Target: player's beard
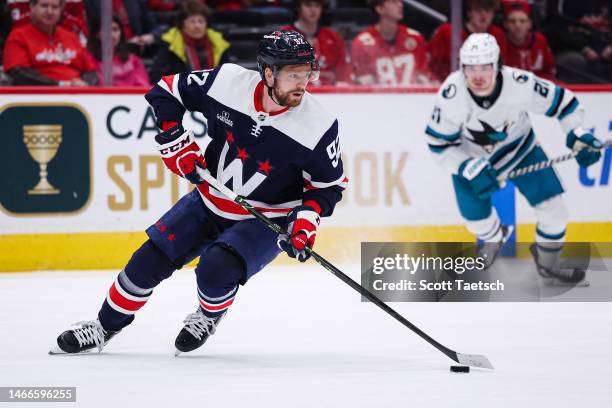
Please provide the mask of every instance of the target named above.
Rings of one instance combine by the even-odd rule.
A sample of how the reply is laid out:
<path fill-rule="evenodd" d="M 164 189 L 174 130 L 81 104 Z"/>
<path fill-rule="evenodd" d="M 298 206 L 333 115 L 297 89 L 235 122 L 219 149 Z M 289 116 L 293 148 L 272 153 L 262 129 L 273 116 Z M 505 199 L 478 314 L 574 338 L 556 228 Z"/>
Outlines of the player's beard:
<path fill-rule="evenodd" d="M 280 92 L 278 88 L 274 87 L 272 90 L 275 101 L 282 106 L 291 107 L 297 107 L 301 102 L 303 96 L 304 90 L 294 89 L 287 92 Z M 299 98 L 292 94 L 299 92 L 302 94 Z"/>

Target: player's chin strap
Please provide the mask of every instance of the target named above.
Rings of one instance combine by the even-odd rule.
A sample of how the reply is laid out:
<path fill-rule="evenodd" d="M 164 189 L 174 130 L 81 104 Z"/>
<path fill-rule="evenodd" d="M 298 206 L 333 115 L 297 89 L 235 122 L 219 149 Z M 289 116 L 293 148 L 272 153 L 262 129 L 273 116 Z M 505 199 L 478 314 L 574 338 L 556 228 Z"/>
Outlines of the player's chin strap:
<path fill-rule="evenodd" d="M 529 165 L 518 169 L 513 170 L 504 177 L 499 177 L 498 180 L 502 186 L 508 180 L 527 174 L 542 170 L 543 169 L 551 167 L 556 164 L 569 160 L 575 157 L 581 150 L 574 150 L 561 156 Z M 600 150 L 604 150 L 612 146 L 612 140 L 608 140 L 603 143 Z M 587 148 L 593 149 L 591 146 Z"/>
<path fill-rule="evenodd" d="M 382 301 L 376 296 L 353 280 L 325 259 L 307 246 L 303 249 L 310 254 L 317 262 L 330 272 L 377 306 L 400 322 L 454 361 L 464 365 L 475 367 L 493 369 L 493 367 L 487 358 L 483 355 L 467 354 L 458 353 L 448 348 L 435 340 Z M 197 168 L 198 174 L 213 187 L 267 225 L 266 226 L 278 234 L 286 234 L 285 230 L 261 213 L 245 199 L 234 192 L 221 183 L 205 169 Z"/>

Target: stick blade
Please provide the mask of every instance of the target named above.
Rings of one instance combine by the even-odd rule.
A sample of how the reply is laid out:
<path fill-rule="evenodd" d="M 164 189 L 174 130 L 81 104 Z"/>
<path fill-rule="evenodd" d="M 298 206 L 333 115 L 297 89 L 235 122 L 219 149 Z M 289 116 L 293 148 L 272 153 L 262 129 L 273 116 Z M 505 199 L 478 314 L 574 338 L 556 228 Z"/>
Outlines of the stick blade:
<path fill-rule="evenodd" d="M 463 365 L 473 367 L 484 368 L 493 370 L 494 368 L 490 362 L 486 357 L 482 355 L 472 354 L 465 354 L 457 353 L 457 362 Z"/>

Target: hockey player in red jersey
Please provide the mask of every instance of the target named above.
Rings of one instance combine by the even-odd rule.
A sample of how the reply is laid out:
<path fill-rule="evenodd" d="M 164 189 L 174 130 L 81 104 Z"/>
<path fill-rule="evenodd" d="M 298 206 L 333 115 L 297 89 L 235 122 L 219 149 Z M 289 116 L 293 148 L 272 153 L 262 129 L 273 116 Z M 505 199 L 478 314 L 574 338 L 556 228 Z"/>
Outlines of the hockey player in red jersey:
<path fill-rule="evenodd" d="M 313 47 L 296 31 L 275 31 L 264 36 L 258 47 L 258 73 L 233 64 L 223 64 L 214 69 L 189 72 L 164 77 L 145 95 L 163 131 L 155 137 L 164 164 L 173 172 L 197 185 L 196 189 L 182 197 L 169 211 L 147 229 L 148 240 L 136 251 L 109 289 L 96 320 L 80 322 L 58 336 L 58 348 L 51 352 L 76 353 L 95 348 L 99 350 L 115 335 L 134 320 L 135 313 L 144 306 L 158 284 L 184 265 L 199 257 L 195 271 L 197 311 L 188 315 L 175 341 L 177 353 L 191 351 L 201 346 L 215 331 L 220 321 L 234 302 L 238 289 L 282 252 L 303 262 L 310 256 L 305 247 L 313 247 L 321 217 L 331 216 L 346 184 L 340 152 L 337 119 L 328 113 L 306 89 L 308 83 L 317 79 L 318 67 Z M 221 183 L 246 199 L 252 206 L 286 230 L 287 234 L 278 235 L 240 206 L 225 197 L 201 178 L 198 167 L 207 171 Z M 186 111 L 199 111 L 207 118 L 208 132 L 202 152 L 191 131 L 186 131 L 180 123 Z"/>
<path fill-rule="evenodd" d="M 499 7 L 499 0 L 468 0 L 465 2 L 466 10 L 466 20 L 464 26 L 461 31 L 461 42 L 465 41 L 469 34 L 474 33 L 488 33 L 494 36 L 503 54 L 505 49 L 505 39 L 503 30 L 496 25 L 492 24 L 495 12 Z M 430 40 L 428 45 L 431 61 L 430 68 L 434 76 L 440 81 L 444 81 L 451 71 L 451 39 L 452 27 L 451 23 L 444 23 L 436 29 Z"/>
<path fill-rule="evenodd" d="M 351 80 L 351 68 L 348 61 L 344 40 L 337 32 L 328 27 L 323 27 L 318 24 L 321 17 L 326 0 L 295 0 L 298 18 L 296 22 L 291 26 L 284 27 L 281 29 L 293 30 L 297 31 L 304 35 L 309 42 L 315 49 L 320 68 L 320 73 L 319 80 L 311 84 L 316 86 L 321 85 L 347 85 Z"/>
<path fill-rule="evenodd" d="M 369 5 L 379 17 L 379 21 L 376 25 L 369 27 L 362 32 L 353 40 L 351 48 L 351 56 L 356 84 L 363 85 L 401 86 L 416 85 L 430 85 L 427 63 L 427 54 L 426 43 L 421 33 L 398 23 L 403 17 L 403 4 L 401 0 L 368 0 Z"/>
<path fill-rule="evenodd" d="M 540 77 L 552 80 L 555 76 L 555 59 L 547 40 L 542 33 L 532 31 L 531 8 L 527 0 L 509 0 L 502 3 L 504 10 L 504 25 L 506 32 L 506 48 L 502 57 L 506 65 L 530 71 Z"/>

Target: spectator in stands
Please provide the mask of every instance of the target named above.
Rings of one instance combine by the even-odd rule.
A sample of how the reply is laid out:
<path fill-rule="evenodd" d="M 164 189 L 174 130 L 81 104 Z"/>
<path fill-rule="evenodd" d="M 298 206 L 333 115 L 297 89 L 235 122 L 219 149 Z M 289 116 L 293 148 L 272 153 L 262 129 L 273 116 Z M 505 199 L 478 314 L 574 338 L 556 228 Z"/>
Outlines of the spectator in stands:
<path fill-rule="evenodd" d="M 367 28 L 356 36 L 352 43 L 351 50 L 354 74 L 356 83 L 362 85 L 403 86 L 412 85 L 430 85 L 428 76 L 426 43 L 421 33 L 398 23 L 403 19 L 403 0 L 368 0 L 368 4 L 378 16 L 379 20 L 377 24 Z"/>
<path fill-rule="evenodd" d="M 86 45 L 89 34 L 89 30 L 85 18 L 85 12 L 83 0 L 66 0 L 63 9 L 62 15 L 60 21 L 60 26 L 76 34 L 84 47 Z M 9 0 L 7 4 L 11 17 L 13 29 L 19 26 L 30 22 L 30 0 Z"/>
<path fill-rule="evenodd" d="M 91 58 L 81 45 L 77 36 L 73 33 L 59 26 L 64 0 L 30 0 L 31 18 L 30 22 L 12 30 L 7 39 L 4 50 L 4 69 L 11 78 L 14 85 L 43 85 L 80 86 L 93 85 L 97 83 L 97 78 Z"/>
<path fill-rule="evenodd" d="M 225 52 L 230 44 L 223 38 L 222 34 L 208 27 L 208 23 L 211 13 L 209 8 L 198 0 L 188 0 L 180 6 L 176 25 L 161 36 L 162 43 L 155 57 L 151 71 L 151 79 L 154 84 L 163 76 L 192 70 L 211 69 L 224 61 Z"/>
<path fill-rule="evenodd" d="M 112 70 L 112 84 L 115 86 L 149 86 L 150 84 L 148 75 L 144 66 L 139 57 L 129 52 L 122 29 L 120 20 L 118 16 L 113 16 L 113 20 L 111 26 L 111 36 L 113 49 Z M 100 34 L 100 26 L 92 28 L 94 34 L 88 43 L 88 48 L 92 56 L 93 56 L 99 83 L 103 84 L 103 76 L 101 64 L 102 56 Z"/>
<path fill-rule="evenodd" d="M 546 38 L 541 33 L 532 31 L 531 8 L 527 0 L 505 0 L 502 2 L 504 13 L 504 25 L 506 32 L 506 48 L 505 52 L 502 56 L 503 60 L 506 65 L 534 72 L 538 76 L 552 80 L 555 76 L 555 60 Z"/>
<path fill-rule="evenodd" d="M 351 79 L 351 68 L 348 62 L 345 45 L 344 41 L 338 33 L 330 28 L 319 26 L 319 21 L 321 17 L 326 0 L 296 0 L 295 2 L 298 18 L 293 26 L 282 27 L 282 29 L 295 30 L 303 34 L 315 49 L 317 58 L 320 65 L 320 76 L 317 82 L 312 83 L 312 85 L 348 85 Z"/>
<path fill-rule="evenodd" d="M 155 41 L 155 34 L 160 35 L 155 30 L 155 23 L 148 9 L 147 0 L 112 0 L 112 13 L 120 18 L 121 24 L 125 38 L 128 43 L 139 45 L 142 51 L 146 46 L 152 45 Z M 100 8 L 101 0 L 84 0 L 89 26 L 94 27 L 100 19 Z"/>
<path fill-rule="evenodd" d="M 499 6 L 499 0 L 465 0 L 465 21 L 464 26 L 461 31 L 461 43 L 472 33 L 483 33 L 487 32 L 495 37 L 503 56 L 505 49 L 505 38 L 503 30 L 499 27 L 492 24 L 495 13 Z M 451 68 L 451 47 L 452 27 L 451 23 L 444 23 L 438 27 L 432 36 L 429 42 L 429 49 L 431 60 L 430 69 L 438 80 L 442 81 L 450 74 Z"/>
<path fill-rule="evenodd" d="M 557 59 L 560 79 L 569 82 L 600 82 L 612 80 L 612 5 L 610 0 L 591 0 L 585 1 L 563 2 L 562 8 L 563 18 L 560 24 L 556 27 L 555 32 L 557 39 Z M 566 69 L 561 72 L 562 67 Z"/>

